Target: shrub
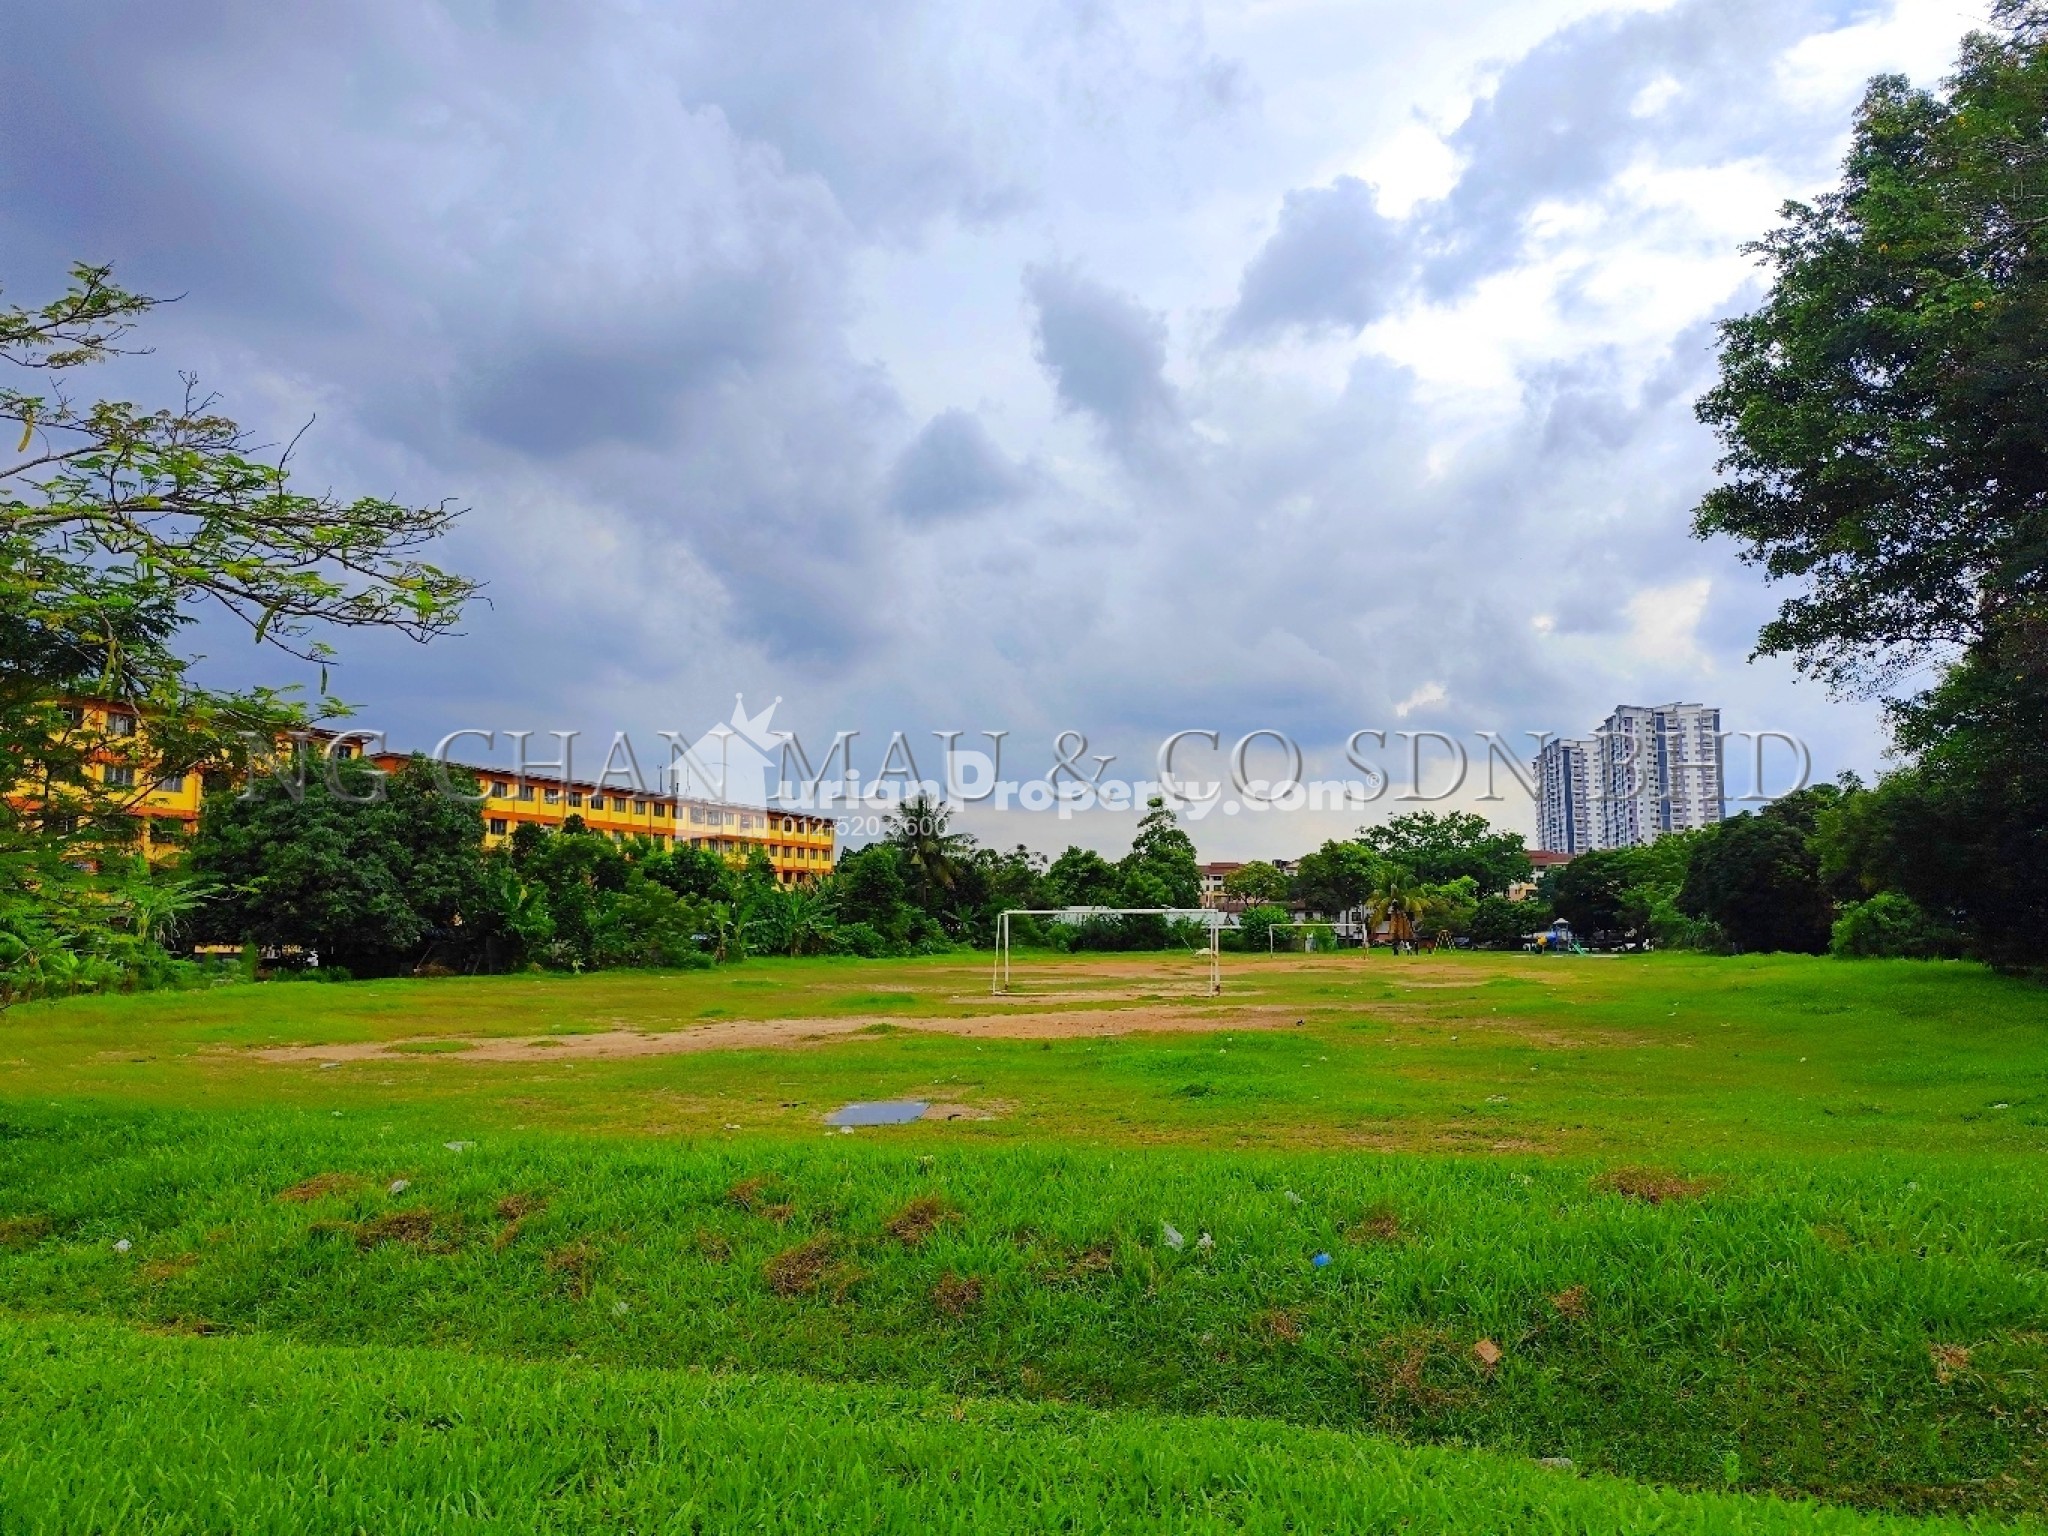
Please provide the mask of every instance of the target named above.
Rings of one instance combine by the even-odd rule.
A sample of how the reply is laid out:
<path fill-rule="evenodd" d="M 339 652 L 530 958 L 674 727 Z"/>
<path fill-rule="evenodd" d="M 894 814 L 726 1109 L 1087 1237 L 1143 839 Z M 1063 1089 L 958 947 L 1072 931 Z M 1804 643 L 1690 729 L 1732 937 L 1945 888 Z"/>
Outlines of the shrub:
<path fill-rule="evenodd" d="M 1909 897 L 1887 891 L 1860 902 L 1846 903 L 1832 928 L 1830 952 L 1840 957 L 1952 958 L 1962 953 L 1962 937 L 1953 927 L 1926 912 Z"/>

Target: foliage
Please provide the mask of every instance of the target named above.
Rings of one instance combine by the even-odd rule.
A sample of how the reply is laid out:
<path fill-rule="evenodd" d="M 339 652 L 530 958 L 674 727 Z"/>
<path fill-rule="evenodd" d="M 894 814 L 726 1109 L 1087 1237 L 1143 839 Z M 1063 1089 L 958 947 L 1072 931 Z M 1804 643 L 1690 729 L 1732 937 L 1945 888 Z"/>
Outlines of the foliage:
<path fill-rule="evenodd" d="M 442 792 L 443 773 L 462 797 L 476 793 L 475 779 L 415 757 L 389 776 L 354 758 L 314 764 L 294 753 L 277 764 L 278 772 L 208 796 L 190 855 L 191 871 L 217 888 L 195 923 L 201 938 L 217 942 L 306 949 L 362 972 L 388 971 L 421 958 L 428 943 L 449 938 L 465 911 L 477 912 L 482 891 L 482 824 L 475 801 Z"/>
<path fill-rule="evenodd" d="M 1544 929 L 1551 922 L 1552 914 L 1547 903 L 1536 899 L 1513 902 L 1501 896 L 1486 896 L 1479 899 L 1468 927 L 1470 936 L 1477 945 L 1495 948 L 1520 948 L 1527 934 Z"/>
<path fill-rule="evenodd" d="M 1292 913 L 1284 906 L 1263 904 L 1248 907 L 1239 916 L 1238 925 L 1239 947 L 1247 951 L 1266 952 L 1270 946 L 1290 942 L 1290 931 L 1284 926 L 1291 921 Z"/>
<path fill-rule="evenodd" d="M 1820 816 L 1839 805 L 1848 791 L 1832 785 L 1819 785 L 1784 796 L 1754 813 L 1744 813 L 1705 829 L 1694 847 L 1676 904 L 1682 914 L 1714 923 L 1738 949 L 1819 954 L 1828 950 L 1834 904 L 1821 878 L 1819 853 L 1813 842 Z"/>
<path fill-rule="evenodd" d="M 1136 907 L 1149 906 L 1194 909 L 1200 902 L 1199 862 L 1192 838 L 1179 826 L 1176 813 L 1159 797 L 1152 797 L 1140 822 L 1130 851 L 1116 868 L 1121 884 L 1121 905 Z"/>
<path fill-rule="evenodd" d="M 1306 911 L 1335 916 L 1363 906 L 1378 882 L 1385 861 L 1359 842 L 1331 840 L 1297 862 L 1292 894 Z"/>
<path fill-rule="evenodd" d="M 1955 958 L 1962 950 L 1961 936 L 1953 927 L 1934 919 L 1909 898 L 1894 892 L 1882 892 L 1864 901 L 1845 903 L 1831 929 L 1830 952 L 1848 958 L 1903 958 L 1914 959 Z"/>
<path fill-rule="evenodd" d="M 1386 927 L 1395 946 L 1412 944 L 1415 938 L 1416 923 L 1427 911 L 1428 897 L 1412 872 L 1401 866 L 1389 863 L 1380 865 L 1377 882 L 1367 898 L 1366 907 L 1368 918 L 1375 928 Z"/>
<path fill-rule="evenodd" d="M 1511 885 L 1530 880 L 1532 868 L 1521 834 L 1497 830 L 1483 817 L 1473 813 L 1418 811 L 1360 829 L 1358 841 L 1385 861 L 1401 865 L 1425 885 L 1440 885 L 1463 878 L 1472 880 L 1478 895 L 1505 895 Z"/>
<path fill-rule="evenodd" d="M 2048 7 L 2035 0 L 1998 0 L 1992 30 L 1965 38 L 1953 76 L 1936 92 L 1882 76 L 1865 93 L 1840 186 L 1810 204 L 1788 204 L 1783 226 L 1755 247 L 1773 277 L 1763 306 L 1722 326 L 1721 380 L 1698 407 L 1723 441 L 1725 481 L 1697 509 L 1696 532 L 1734 536 L 1770 579 L 1798 582 L 1758 644 L 1845 689 L 1902 683 L 1933 666 L 1946 672 L 1929 692 L 1892 705 L 1893 731 L 1906 765 L 1823 821 L 1823 857 L 1849 897 L 1897 892 L 1964 934 L 1973 951 L 2007 968 L 2040 968 L 2048 953 L 2048 800 L 2038 767 L 2048 719 L 2048 262 Z M 1813 943 L 1816 923 L 1800 923 L 1800 943 Z"/>
<path fill-rule="evenodd" d="M 1225 875 L 1221 886 L 1227 896 L 1253 903 L 1283 902 L 1290 893 L 1290 879 L 1268 861 L 1250 861 Z"/>
<path fill-rule="evenodd" d="M 120 288 L 107 267 L 77 265 L 66 293 L 42 307 L 0 307 L 0 358 L 36 380 L 32 388 L 0 387 L 0 442 L 13 451 L 0 454 L 0 753 L 10 792 L 0 798 L 0 902 L 16 940 L 44 929 L 74 957 L 102 953 L 111 941 L 85 932 L 107 912 L 101 870 L 127 860 L 136 840 L 132 808 L 163 778 L 241 773 L 306 711 L 267 687 L 231 694 L 193 687 L 176 640 L 197 613 L 209 609 L 242 619 L 259 643 L 296 656 L 326 658 L 324 628 L 394 630 L 421 640 L 450 629 L 475 587 L 420 558 L 458 514 L 446 505 L 420 509 L 370 497 L 347 502 L 293 488 L 289 448 L 270 457 L 188 377 L 180 404 L 151 412 L 122 401 L 81 402 L 72 384 L 75 371 L 123 352 L 129 334 L 161 301 Z M 118 703 L 115 722 L 83 718 L 67 701 L 84 694 Z"/>
<path fill-rule="evenodd" d="M 1700 535 L 1732 534 L 1770 579 L 1804 583 L 1759 637 L 1762 652 L 1792 654 L 1803 668 L 1843 684 L 1890 676 L 1947 647 L 1980 645 L 2014 609 L 2038 613 L 2048 586 L 2048 356 L 2048 266 L 2041 245 L 2048 194 L 2048 61 L 2040 6 L 2004 0 L 2000 32 L 1971 34 L 1944 92 L 1920 90 L 1898 75 L 1873 80 L 1862 103 L 1840 186 L 1809 204 L 1787 204 L 1783 226 L 1752 248 L 1772 273 L 1772 290 L 1758 310 L 1722 324 L 1721 380 L 1700 402 L 1699 415 L 1721 435 L 1725 483 L 1706 496 L 1696 516 Z"/>

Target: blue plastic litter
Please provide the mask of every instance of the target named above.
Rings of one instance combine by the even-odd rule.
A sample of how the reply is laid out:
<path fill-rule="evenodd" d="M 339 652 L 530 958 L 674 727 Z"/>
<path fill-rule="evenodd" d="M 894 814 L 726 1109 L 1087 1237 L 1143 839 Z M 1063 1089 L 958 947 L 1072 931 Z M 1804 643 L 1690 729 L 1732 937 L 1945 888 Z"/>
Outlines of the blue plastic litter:
<path fill-rule="evenodd" d="M 1326 1267 L 1333 1261 L 1329 1252 L 1325 1251 L 1314 1254 L 1312 1264 L 1318 1269 Z"/>

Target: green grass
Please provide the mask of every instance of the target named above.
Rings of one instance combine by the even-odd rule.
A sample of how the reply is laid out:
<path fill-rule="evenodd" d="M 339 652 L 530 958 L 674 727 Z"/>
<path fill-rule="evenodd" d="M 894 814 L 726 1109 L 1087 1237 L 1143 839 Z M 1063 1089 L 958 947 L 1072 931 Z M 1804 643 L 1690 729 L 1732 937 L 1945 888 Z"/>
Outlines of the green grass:
<path fill-rule="evenodd" d="M 992 1001 L 981 962 L 757 962 L 715 973 L 252 988 L 35 1006 L 0 1015 L 0 1329 L 0 1352 L 55 1361 L 22 1379 L 59 1398 L 106 1358 L 137 1350 L 133 1424 L 84 1398 L 51 1420 L 77 1435 L 0 1527 L 89 1527 L 95 1465 L 126 1466 L 155 1391 L 166 1451 L 135 1477 L 185 1479 L 133 1505 L 206 1529 L 215 1489 L 255 1488 L 327 1383 L 341 1382 L 335 1420 L 238 1529 L 290 1528 L 317 1476 L 339 1477 L 367 1529 L 399 1529 L 419 1500 L 464 1519 L 548 1530 L 659 1522 L 660 1499 L 720 1523 L 899 1527 L 983 1521 L 1006 1485 L 1026 1529 L 1100 1506 L 1099 1528 L 1339 1526 L 1429 1528 L 1814 1529 L 1839 1516 L 1746 1496 L 1811 1495 L 1879 1512 L 2048 1516 L 2048 994 L 1966 966 L 1664 956 L 1615 960 L 1335 958 L 1233 963 L 1219 1004 L 1188 995 L 1173 962 L 1032 960 L 1037 1000 Z M 773 1018 L 861 1018 L 871 1027 L 805 1048 L 487 1062 L 468 1042 Z M 385 1375 L 500 1426 L 452 1463 L 491 1469 L 510 1504 L 434 1481 L 375 1424 Z M 973 1038 L 891 1026 L 936 1016 L 1139 1008 L 1199 1013 L 1218 1031 L 1066 1040 Z M 996 1117 L 826 1135 L 821 1114 L 845 1101 L 901 1095 L 980 1105 Z M 813 1452 L 775 1474 L 807 1494 L 767 1515 L 765 1483 L 714 1478 L 708 1445 L 768 1447 L 786 1434 Z M 402 1047 L 336 1067 L 263 1061 L 252 1046 L 357 1041 Z M 9 1381 L 0 1468 L 50 1403 Z M 711 1431 L 738 1392 L 758 1396 L 764 1417 Z M 1558 1456 L 1629 1483 L 1558 1476 L 1531 1459 Z M 903 1213 L 922 1199 L 937 1221 L 905 1240 Z M 555 1432 L 541 1405 L 589 1397 Z M 1285 1012 L 1279 1030 L 1243 1029 L 1246 1010 Z"/>
<path fill-rule="evenodd" d="M 1483 1453 L 1397 1447 L 1384 1441 L 1261 1423 L 1090 1411 L 902 1390 L 848 1389 L 783 1377 L 524 1365 L 430 1350 L 316 1348 L 259 1340 L 171 1339 L 51 1321 L 0 1320 L 0 1526 L 21 1533 L 234 1531 L 244 1536 L 344 1533 L 821 1531 L 954 1532 L 1054 1531 L 1518 1533 L 1536 1529 L 1597 1533 L 1961 1532 L 1975 1525 L 1866 1516 L 1751 1497 L 1676 1494 Z"/>

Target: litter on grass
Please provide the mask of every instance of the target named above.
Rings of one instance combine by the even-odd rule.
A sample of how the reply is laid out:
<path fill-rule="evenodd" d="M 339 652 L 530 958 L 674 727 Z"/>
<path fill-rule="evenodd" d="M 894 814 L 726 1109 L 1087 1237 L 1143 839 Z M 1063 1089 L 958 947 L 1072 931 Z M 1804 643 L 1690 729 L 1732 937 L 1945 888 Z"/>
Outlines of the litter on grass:
<path fill-rule="evenodd" d="M 460 1153 L 469 1149 L 476 1144 L 471 1141 L 463 1140 L 461 1141 L 452 1141 L 444 1143 L 445 1148 L 453 1153 Z"/>
<path fill-rule="evenodd" d="M 1331 1255 L 1326 1251 L 1316 1253 L 1313 1257 L 1312 1263 L 1315 1268 L 1321 1269 L 1329 1266 L 1332 1261 Z"/>
<path fill-rule="evenodd" d="M 401 1178 L 393 1180 L 388 1187 L 388 1193 L 394 1195 L 400 1194 L 410 1187 L 410 1180 Z"/>
<path fill-rule="evenodd" d="M 1171 1250 L 1178 1251 L 1184 1247 L 1185 1241 L 1183 1234 L 1176 1229 L 1170 1222 L 1162 1221 L 1161 1226 L 1163 1243 Z"/>
<path fill-rule="evenodd" d="M 827 1124 L 842 1127 L 902 1124 L 920 1120 L 929 1106 L 929 1101 L 915 1100 L 896 1100 L 851 1103 L 826 1116 Z"/>
<path fill-rule="evenodd" d="M 118 1253 L 125 1254 L 131 1250 L 132 1245 L 129 1239 L 124 1238 L 116 1241 L 113 1245 L 114 1251 Z"/>
<path fill-rule="evenodd" d="M 1197 1249 L 1206 1254 L 1214 1251 L 1215 1241 L 1210 1233 L 1203 1231 L 1197 1241 Z"/>

